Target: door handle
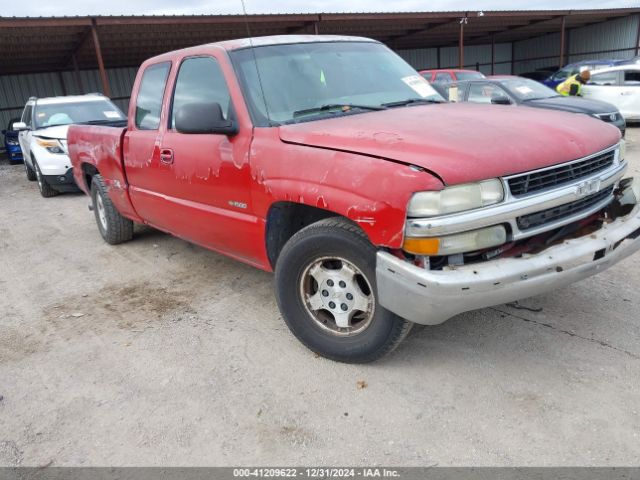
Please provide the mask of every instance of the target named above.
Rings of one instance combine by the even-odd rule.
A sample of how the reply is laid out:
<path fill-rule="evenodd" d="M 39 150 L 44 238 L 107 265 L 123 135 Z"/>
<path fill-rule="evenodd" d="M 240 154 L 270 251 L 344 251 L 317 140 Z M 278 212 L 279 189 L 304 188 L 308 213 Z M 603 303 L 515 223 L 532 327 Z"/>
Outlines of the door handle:
<path fill-rule="evenodd" d="M 630 91 L 625 91 L 621 92 L 621 95 L 630 95 L 634 92 Z"/>
<path fill-rule="evenodd" d="M 168 164 L 172 164 L 174 160 L 174 154 L 172 149 L 164 148 L 166 149 L 161 149 L 160 154 L 160 161 L 163 163 Z"/>

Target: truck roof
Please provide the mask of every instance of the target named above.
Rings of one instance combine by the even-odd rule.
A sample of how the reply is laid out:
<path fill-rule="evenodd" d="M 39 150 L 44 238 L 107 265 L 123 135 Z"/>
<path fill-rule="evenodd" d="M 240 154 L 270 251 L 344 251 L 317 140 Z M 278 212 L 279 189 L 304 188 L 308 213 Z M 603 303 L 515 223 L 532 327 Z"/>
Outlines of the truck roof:
<path fill-rule="evenodd" d="M 225 50 L 230 51 L 254 47 L 289 44 L 306 43 L 350 42 L 362 42 L 381 43 L 377 41 L 366 37 L 334 35 L 274 35 L 268 36 L 254 37 L 228 40 L 190 47 L 165 53 L 151 58 L 143 63 L 172 57 L 175 53 L 183 53 L 191 51 L 196 52 L 200 52 L 203 48 L 210 47 L 221 48 Z"/>

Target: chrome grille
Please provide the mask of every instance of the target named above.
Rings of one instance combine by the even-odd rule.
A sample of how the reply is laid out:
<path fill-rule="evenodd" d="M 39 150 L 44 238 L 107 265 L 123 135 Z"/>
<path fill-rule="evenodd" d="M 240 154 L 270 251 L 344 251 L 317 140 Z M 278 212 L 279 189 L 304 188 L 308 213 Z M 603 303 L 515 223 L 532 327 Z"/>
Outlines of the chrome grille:
<path fill-rule="evenodd" d="M 582 211 L 586 211 L 603 201 L 613 194 L 614 185 L 599 192 L 579 200 L 573 202 L 523 216 L 517 218 L 517 225 L 523 231 L 534 228 L 568 217 L 578 214 Z"/>
<path fill-rule="evenodd" d="M 581 161 L 563 164 L 556 167 L 526 174 L 515 176 L 508 179 L 509 188 L 513 196 L 520 196 L 548 189 L 569 183 L 608 168 L 613 164 L 615 156 L 615 149 Z"/>

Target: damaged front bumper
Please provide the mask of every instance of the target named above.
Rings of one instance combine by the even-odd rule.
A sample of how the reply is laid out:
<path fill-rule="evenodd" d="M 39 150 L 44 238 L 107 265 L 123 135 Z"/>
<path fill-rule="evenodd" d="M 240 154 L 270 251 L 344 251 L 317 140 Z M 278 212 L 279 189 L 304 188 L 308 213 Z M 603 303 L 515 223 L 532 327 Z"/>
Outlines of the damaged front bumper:
<path fill-rule="evenodd" d="M 418 324 L 435 325 L 463 312 L 505 303 L 533 296 L 565 286 L 600 272 L 622 260 L 640 249 L 640 182 L 636 179 L 628 187 L 625 196 L 634 196 L 635 206 L 628 214 L 602 226 L 599 230 L 585 236 L 566 240 L 561 244 L 549 247 L 537 254 L 526 254 L 519 258 L 505 258 L 456 267 L 440 271 L 426 270 L 384 251 L 379 251 L 377 255 L 377 286 L 380 305 L 402 317 Z"/>

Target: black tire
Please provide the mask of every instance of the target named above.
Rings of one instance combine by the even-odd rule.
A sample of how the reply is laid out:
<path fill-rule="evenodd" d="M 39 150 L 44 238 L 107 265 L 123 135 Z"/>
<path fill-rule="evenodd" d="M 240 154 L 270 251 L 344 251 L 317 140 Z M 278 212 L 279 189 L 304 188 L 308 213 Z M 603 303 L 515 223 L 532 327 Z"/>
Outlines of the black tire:
<path fill-rule="evenodd" d="M 128 241 L 133 238 L 133 221 L 122 216 L 114 206 L 108 194 L 101 175 L 93 175 L 91 185 L 91 195 L 94 214 L 98 228 L 103 239 L 108 243 L 114 245 Z M 104 215 L 104 223 L 101 217 L 101 212 L 99 207 L 100 201 Z"/>
<path fill-rule="evenodd" d="M 37 162 L 34 157 L 32 159 L 35 169 L 36 178 L 39 191 L 43 198 L 48 198 L 53 197 L 59 195 L 60 192 L 51 187 L 42 174 Z"/>
<path fill-rule="evenodd" d="M 26 174 L 26 176 L 29 181 L 36 181 L 37 177 L 35 171 L 30 167 L 25 158 L 24 163 Z"/>
<path fill-rule="evenodd" d="M 385 309 L 377 302 L 376 269 L 376 250 L 359 227 L 343 218 L 335 217 L 316 222 L 295 234 L 284 247 L 277 261 L 275 272 L 277 302 L 287 325 L 293 334 L 307 347 L 318 354 L 333 360 L 349 363 L 364 363 L 376 360 L 393 351 L 408 334 L 413 324 Z M 315 279 L 308 280 L 313 269 L 320 261 L 338 264 L 336 272 L 340 273 L 344 262 L 359 271 L 358 280 L 352 284 L 363 286 L 373 308 L 364 327 L 348 336 L 334 332 L 343 330 L 334 326 L 337 322 L 336 317 L 327 309 L 316 310 L 315 315 L 308 306 L 310 298 L 305 291 L 305 282 L 315 283 L 317 293 L 327 299 L 339 294 L 336 286 L 330 296 L 325 297 L 327 293 Z M 332 316 L 335 324 L 330 324 Z M 336 296 L 336 302 L 342 301 Z M 327 283 L 333 287 L 334 283 Z"/>

